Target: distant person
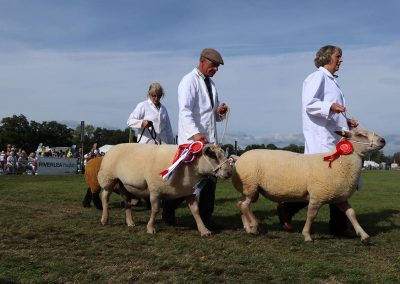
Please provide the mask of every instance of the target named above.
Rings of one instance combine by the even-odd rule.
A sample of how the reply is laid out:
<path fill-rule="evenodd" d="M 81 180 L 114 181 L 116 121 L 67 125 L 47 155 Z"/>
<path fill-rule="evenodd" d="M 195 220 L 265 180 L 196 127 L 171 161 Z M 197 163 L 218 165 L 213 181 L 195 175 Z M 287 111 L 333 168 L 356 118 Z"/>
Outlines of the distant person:
<path fill-rule="evenodd" d="M 130 115 L 127 121 L 128 127 L 138 129 L 138 133 L 137 137 L 140 139 L 139 143 L 150 144 L 155 144 L 157 140 L 157 144 L 173 144 L 174 142 L 173 134 L 167 110 L 164 105 L 161 104 L 161 100 L 164 96 L 164 91 L 162 87 L 159 83 L 155 82 L 150 84 L 146 100 L 138 104 Z"/>
<path fill-rule="evenodd" d="M 20 173 L 25 173 L 27 169 L 28 165 L 28 158 L 26 152 L 23 150 L 21 150 L 17 160 L 17 172 Z"/>
<path fill-rule="evenodd" d="M 4 150 L 2 150 L 0 154 L 0 171 L 3 172 L 4 172 L 4 167 L 6 163 L 6 155 Z"/>
<path fill-rule="evenodd" d="M 7 173 L 10 174 L 16 174 L 17 172 L 17 158 L 15 150 L 11 150 L 10 154 L 7 158 Z"/>
<path fill-rule="evenodd" d="M 31 152 L 28 157 L 28 168 L 30 168 L 33 175 L 37 174 L 36 173 L 37 165 L 37 161 L 36 154 L 35 152 Z"/>
<path fill-rule="evenodd" d="M 218 70 L 219 66 L 225 64 L 220 54 L 217 50 L 210 48 L 204 48 L 200 55 L 198 67 L 194 69 L 183 77 L 178 87 L 179 120 L 178 127 L 178 144 L 191 143 L 195 141 L 200 141 L 213 144 L 217 143 L 217 135 L 216 122 L 223 120 L 228 109 L 227 105 L 223 103 L 219 105 L 218 95 L 215 84 L 211 78 L 215 75 Z M 200 216 L 205 224 L 210 228 L 214 227 L 214 223 L 211 219 L 214 210 L 216 179 L 210 178 L 200 192 L 199 205 Z M 182 201 L 182 198 L 177 200 L 165 201 L 163 205 L 163 219 L 168 224 L 175 224 L 175 210 Z"/>
<path fill-rule="evenodd" d="M 349 130 L 349 127 L 355 127 L 359 124 L 356 120 L 347 118 L 345 114 L 346 110 L 344 96 L 340 88 L 336 79 L 336 74 L 342 62 L 342 49 L 336 46 L 328 45 L 319 49 L 315 56 L 314 63 L 318 69 L 307 77 L 303 82 L 302 99 L 302 110 L 303 132 L 305 139 L 305 147 L 304 154 L 310 154 L 327 153 L 334 150 L 341 137 L 334 132 L 336 131 Z M 335 206 L 330 204 L 330 231 L 332 235 L 347 237 L 356 237 L 355 233 L 349 225 L 346 215 Z M 300 202 L 298 203 L 282 203 L 278 205 L 278 212 L 280 220 L 284 229 L 290 231 L 293 229 L 291 222 L 293 215 L 303 208 L 307 206 L 307 203 Z"/>

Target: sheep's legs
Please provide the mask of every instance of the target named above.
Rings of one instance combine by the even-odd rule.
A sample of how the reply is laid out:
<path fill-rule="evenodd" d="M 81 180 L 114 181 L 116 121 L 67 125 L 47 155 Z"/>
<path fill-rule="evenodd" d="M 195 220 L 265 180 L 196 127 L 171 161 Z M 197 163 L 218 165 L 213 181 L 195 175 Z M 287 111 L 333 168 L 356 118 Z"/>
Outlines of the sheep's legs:
<path fill-rule="evenodd" d="M 185 197 L 185 199 L 192 214 L 194 218 L 199 232 L 200 232 L 201 236 L 203 236 L 207 237 L 211 235 L 211 231 L 208 230 L 205 225 L 200 215 L 199 210 L 198 202 L 195 196 L 196 195 L 190 195 L 192 196 Z"/>
<path fill-rule="evenodd" d="M 101 222 L 104 226 L 105 225 L 108 223 L 109 217 L 109 209 L 108 204 L 109 206 L 109 199 L 112 191 L 104 190 L 102 192 L 102 206 L 103 208 Z"/>
<path fill-rule="evenodd" d="M 83 207 L 88 208 L 89 208 L 92 200 L 92 193 L 90 187 L 89 187 L 82 202 L 83 206 Z"/>
<path fill-rule="evenodd" d="M 129 228 L 130 227 L 134 227 L 135 225 L 133 221 L 132 214 L 131 203 L 131 199 L 128 195 L 124 194 L 123 197 L 125 202 L 124 203 L 125 208 L 126 222 Z"/>
<path fill-rule="evenodd" d="M 316 217 L 321 206 L 321 205 L 317 203 L 312 203 L 314 202 L 310 201 L 308 206 L 307 217 L 306 222 L 303 228 L 302 233 L 305 238 L 306 243 L 307 242 L 311 242 L 312 240 L 310 232 L 311 232 L 311 226 L 313 222 Z"/>
<path fill-rule="evenodd" d="M 361 237 L 361 241 L 364 243 L 368 243 L 370 240 L 370 236 L 363 230 L 358 221 L 354 210 L 351 206 L 348 201 L 343 202 L 335 204 L 341 211 L 345 213 L 348 218 L 353 226 L 355 230 L 357 235 Z"/>
<path fill-rule="evenodd" d="M 151 210 L 151 215 L 147 225 L 147 233 L 151 234 L 155 234 L 156 232 L 154 225 L 156 217 L 159 211 L 160 205 L 160 201 L 159 197 L 151 196 L 150 194 Z"/>
<path fill-rule="evenodd" d="M 250 205 L 253 197 L 252 196 L 248 196 L 242 195 L 242 200 L 238 202 L 237 206 L 239 207 L 242 221 L 243 223 L 244 229 L 245 229 L 247 233 L 256 234 L 258 233 L 258 221 L 254 214 L 252 212 L 250 208 Z"/>

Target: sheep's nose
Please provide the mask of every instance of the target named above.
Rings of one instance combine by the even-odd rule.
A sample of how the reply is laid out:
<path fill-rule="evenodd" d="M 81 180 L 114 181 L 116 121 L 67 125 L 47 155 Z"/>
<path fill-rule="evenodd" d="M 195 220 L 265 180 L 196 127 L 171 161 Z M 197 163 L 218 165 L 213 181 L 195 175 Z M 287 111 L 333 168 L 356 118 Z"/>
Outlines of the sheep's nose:
<path fill-rule="evenodd" d="M 386 143 L 385 139 L 383 138 L 381 138 L 380 141 L 383 145 L 383 147 Z"/>

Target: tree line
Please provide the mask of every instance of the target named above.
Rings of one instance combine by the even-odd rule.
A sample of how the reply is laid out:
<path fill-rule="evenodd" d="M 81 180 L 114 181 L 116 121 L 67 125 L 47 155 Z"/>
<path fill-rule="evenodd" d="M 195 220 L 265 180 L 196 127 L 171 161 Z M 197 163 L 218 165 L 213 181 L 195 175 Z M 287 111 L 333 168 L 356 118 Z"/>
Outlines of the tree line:
<path fill-rule="evenodd" d="M 34 121 L 29 121 L 23 114 L 2 118 L 0 124 L 0 145 L 2 149 L 8 144 L 14 145 L 18 148 L 24 149 L 27 153 L 35 151 L 40 142 L 47 146 L 54 147 L 71 146 L 75 144 L 77 148 L 81 148 L 81 129 L 80 125 L 73 129 L 64 124 L 53 121 L 39 123 Z M 89 152 L 95 142 L 99 146 L 107 144 L 113 145 L 128 142 L 130 133 L 129 127 L 122 130 L 112 130 L 93 126 L 89 124 L 84 126 L 84 153 Z M 230 154 L 234 153 L 240 155 L 249 150 L 256 149 L 285 150 L 300 153 L 304 153 L 304 146 L 292 144 L 282 148 L 278 148 L 275 144 L 252 144 L 247 146 L 243 149 L 239 148 L 235 148 L 232 144 L 226 144 L 222 147 Z M 389 164 L 393 162 L 393 160 L 400 161 L 400 152 L 394 153 L 394 155 L 384 155 L 383 151 L 373 151 L 365 159 L 372 160 L 378 163 L 385 162 Z M 136 137 L 132 136 L 131 141 L 136 142 Z"/>
<path fill-rule="evenodd" d="M 64 124 L 53 121 L 39 123 L 35 121 L 29 121 L 23 114 L 2 118 L 0 124 L 0 143 L 2 150 L 8 144 L 14 145 L 18 148 L 24 149 L 27 153 L 35 151 L 40 143 L 46 146 L 55 147 L 62 147 L 76 145 L 77 148 L 81 148 L 81 129 L 80 125 L 73 129 Z M 122 130 L 110 130 L 105 128 L 95 127 L 91 125 L 85 125 L 84 130 L 84 143 L 83 147 L 84 153 L 88 153 L 95 143 L 100 146 L 107 144 L 113 145 L 128 142 L 130 133 L 129 128 Z M 132 140 L 136 141 L 134 136 Z"/>

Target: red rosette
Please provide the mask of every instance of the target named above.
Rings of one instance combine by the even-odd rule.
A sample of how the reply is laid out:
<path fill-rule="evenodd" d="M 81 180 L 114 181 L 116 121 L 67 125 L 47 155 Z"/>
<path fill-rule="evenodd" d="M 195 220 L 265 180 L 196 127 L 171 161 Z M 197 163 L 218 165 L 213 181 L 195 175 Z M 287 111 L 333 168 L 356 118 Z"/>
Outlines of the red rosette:
<path fill-rule="evenodd" d="M 200 152 L 203 148 L 203 142 L 199 141 L 194 141 L 189 147 L 189 151 L 193 152 L 191 153 L 196 153 Z"/>
<path fill-rule="evenodd" d="M 350 141 L 346 140 L 342 140 L 336 145 L 336 149 L 339 154 L 342 155 L 347 155 L 352 153 L 353 149 L 353 147 Z"/>
<path fill-rule="evenodd" d="M 326 156 L 322 159 L 325 161 L 329 161 L 329 167 L 331 168 L 332 161 L 336 159 L 342 155 L 347 155 L 352 153 L 353 151 L 353 147 L 350 141 L 346 140 L 341 140 L 343 141 L 338 142 L 336 146 L 336 152 L 331 155 L 327 156 Z"/>
<path fill-rule="evenodd" d="M 188 153 L 184 161 L 187 163 L 189 163 L 193 161 L 195 157 L 195 154 L 199 153 L 203 148 L 204 145 L 203 142 L 199 141 L 193 141 L 188 148 Z"/>

